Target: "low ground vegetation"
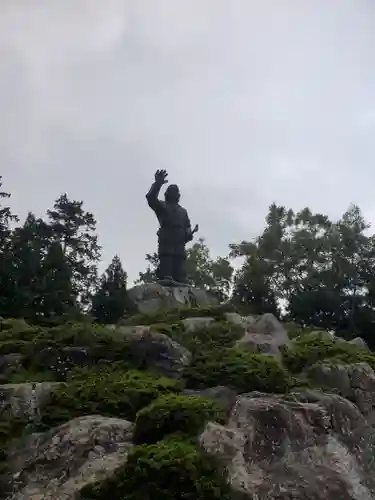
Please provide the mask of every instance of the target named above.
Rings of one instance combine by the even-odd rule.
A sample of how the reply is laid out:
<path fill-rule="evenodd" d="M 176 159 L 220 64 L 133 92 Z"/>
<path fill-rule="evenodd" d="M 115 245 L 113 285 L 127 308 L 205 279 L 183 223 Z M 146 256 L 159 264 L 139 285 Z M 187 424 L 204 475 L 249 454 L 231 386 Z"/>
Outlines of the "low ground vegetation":
<path fill-rule="evenodd" d="M 108 480 L 84 488 L 81 493 L 82 500 L 131 499 L 230 499 L 229 493 L 222 476 L 218 475 L 216 466 L 200 450 L 197 437 L 207 421 L 225 422 L 225 412 L 219 402 L 199 396 L 187 396 L 182 392 L 186 389 L 198 390 L 216 386 L 226 386 L 238 393 L 257 391 L 273 393 L 285 393 L 309 385 L 308 368 L 323 361 L 334 363 L 350 363 L 364 361 L 375 369 L 375 355 L 356 346 L 301 329 L 291 328 L 294 339 L 290 347 L 284 349 L 282 363 L 269 356 L 244 351 L 235 346 L 243 331 L 225 320 L 226 307 L 198 312 L 216 319 L 212 324 L 192 333 L 184 329 L 182 320 L 199 314 L 194 310 L 138 317 L 127 322 L 145 324 L 177 341 L 192 352 L 192 362 L 185 368 L 178 380 L 165 377 L 136 365 L 129 352 L 126 336 L 117 329 L 96 325 L 88 321 L 48 327 L 32 326 L 22 320 L 3 319 L 0 324 L 0 355 L 20 354 L 20 363 L 16 369 L 2 374 L 2 383 L 19 383 L 41 381 L 61 381 L 50 402 L 42 411 L 37 422 L 30 423 L 18 420 L 0 422 L 0 459 L 5 477 L 8 444 L 10 440 L 35 431 L 45 431 L 78 416 L 93 414 L 127 419 L 135 423 L 135 446 L 126 465 Z M 69 367 L 63 374 L 51 369 L 46 361 L 49 356 L 68 347 L 83 350 L 87 355 L 85 365 Z"/>

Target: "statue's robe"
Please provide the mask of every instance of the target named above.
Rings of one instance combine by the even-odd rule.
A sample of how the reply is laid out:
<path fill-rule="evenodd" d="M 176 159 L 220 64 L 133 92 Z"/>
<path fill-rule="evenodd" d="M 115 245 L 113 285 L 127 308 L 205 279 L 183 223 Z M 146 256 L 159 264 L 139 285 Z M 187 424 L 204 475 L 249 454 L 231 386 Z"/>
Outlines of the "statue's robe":
<path fill-rule="evenodd" d="M 191 241 L 193 237 L 191 228 L 191 224 L 186 209 L 178 204 L 166 202 L 158 199 L 158 196 L 161 186 L 153 184 L 146 197 L 149 206 L 155 213 L 158 219 L 160 226 L 158 233 L 158 250 L 159 260 L 158 279 L 165 279 L 171 278 L 175 281 L 184 283 L 186 280 L 186 255 L 185 246 L 187 242 Z"/>

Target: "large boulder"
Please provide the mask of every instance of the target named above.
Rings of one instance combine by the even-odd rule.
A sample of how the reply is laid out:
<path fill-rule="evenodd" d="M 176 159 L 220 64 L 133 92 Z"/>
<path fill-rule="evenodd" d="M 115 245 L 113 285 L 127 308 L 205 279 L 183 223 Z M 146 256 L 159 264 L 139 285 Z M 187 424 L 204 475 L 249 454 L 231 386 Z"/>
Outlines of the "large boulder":
<path fill-rule="evenodd" d="M 146 326 L 120 326 L 117 330 L 124 335 L 124 339 L 127 343 L 128 355 L 135 361 L 137 365 L 150 370 L 156 371 L 162 374 L 173 378 L 178 377 L 185 366 L 189 365 L 192 357 L 190 352 L 184 347 L 179 344 L 163 333 L 152 330 L 152 327 Z"/>
<path fill-rule="evenodd" d="M 351 339 L 348 343 L 353 345 L 364 350 L 370 351 L 370 350 L 367 344 L 363 338 L 359 337 L 354 337 L 356 338 Z"/>
<path fill-rule="evenodd" d="M 244 335 L 237 343 L 237 345 L 249 350 L 273 356 L 281 361 L 281 354 L 280 347 L 291 344 L 286 330 L 273 314 L 267 313 L 258 318 L 257 320 L 251 321 L 248 320 L 246 333 Z"/>
<path fill-rule="evenodd" d="M 186 318 L 181 321 L 183 325 L 186 332 L 192 333 L 200 330 L 204 328 L 208 327 L 214 322 L 214 318 L 210 317 L 188 317 L 190 318 Z"/>
<path fill-rule="evenodd" d="M 63 347 L 47 347 L 35 354 L 33 361 L 35 363 L 39 366 L 45 366 L 54 376 L 58 380 L 65 380 L 71 370 L 78 367 L 82 368 L 90 366 L 92 362 L 88 348 L 75 346 L 65 346 Z M 105 358 L 105 352 L 103 356 Z"/>
<path fill-rule="evenodd" d="M 225 386 L 215 386 L 215 387 L 197 390 L 189 389 L 185 389 L 183 392 L 184 395 L 191 396 L 199 396 L 214 400 L 220 404 L 226 412 L 230 411 L 235 403 L 237 395 L 233 390 Z"/>
<path fill-rule="evenodd" d="M 11 376 L 18 373 L 22 371 L 23 365 L 23 360 L 24 356 L 19 353 L 11 353 L 0 356 L 0 382 L 3 383 L 8 381 Z"/>
<path fill-rule="evenodd" d="M 83 486 L 104 479 L 109 476 L 120 466 L 126 463 L 134 428 L 133 424 L 125 420 L 94 415 L 76 418 L 61 426 L 41 434 L 35 434 L 14 445 L 9 454 L 8 467 L 13 477 L 11 487 L 13 494 L 9 496 L 9 500 L 74 500 L 77 494 Z"/>
<path fill-rule="evenodd" d="M 344 397 L 349 399 L 354 402 L 365 416 L 372 421 L 375 421 L 375 371 L 366 363 L 358 363 L 346 365 L 332 362 L 319 363 L 311 367 L 307 372 L 309 379 L 321 386 L 334 390 Z"/>
<path fill-rule="evenodd" d="M 238 313 L 234 312 L 226 312 L 224 314 L 226 321 L 234 325 L 243 327 L 246 330 L 250 327 L 256 322 L 256 318 L 253 316 L 242 316 Z"/>
<path fill-rule="evenodd" d="M 238 397 L 227 425 L 223 426 L 215 423 L 208 423 L 200 438 L 201 445 L 205 451 L 216 457 L 227 470 L 231 487 L 242 498 L 262 500 L 337 500 L 370 500 L 375 498 L 375 465 L 373 458 L 375 451 L 375 440 L 374 431 L 354 404 L 337 395 L 330 395 L 309 391 L 295 394 L 288 397 L 255 393 Z"/>
<path fill-rule="evenodd" d="M 128 296 L 134 308 L 140 313 L 154 313 L 159 311 L 179 308 L 194 307 L 206 307 L 217 304 L 217 300 L 205 291 L 191 286 L 183 285 L 164 285 L 156 283 L 148 283 L 135 286 L 128 291 Z"/>
<path fill-rule="evenodd" d="M 48 404 L 51 398 L 52 394 L 60 384 L 53 382 L 43 382 L 39 383 L 4 384 L 0 386 L 0 419 L 8 421 L 12 418 L 24 420 L 33 420 L 37 418 L 44 406 Z"/>
<path fill-rule="evenodd" d="M 134 361 L 137 366 L 146 369 L 156 371 L 166 376 L 175 377 L 179 376 L 184 367 L 190 363 L 191 355 L 189 351 L 166 335 L 153 329 L 149 326 L 124 326 L 110 325 L 110 329 L 116 332 L 117 345 L 115 349 L 99 344 L 87 347 L 72 346 L 58 347 L 46 347 L 34 356 L 33 362 L 39 366 L 44 366 L 52 373 L 55 380 L 64 381 L 72 370 L 76 368 L 90 367 L 99 361 L 109 362 L 122 360 L 127 361 Z"/>

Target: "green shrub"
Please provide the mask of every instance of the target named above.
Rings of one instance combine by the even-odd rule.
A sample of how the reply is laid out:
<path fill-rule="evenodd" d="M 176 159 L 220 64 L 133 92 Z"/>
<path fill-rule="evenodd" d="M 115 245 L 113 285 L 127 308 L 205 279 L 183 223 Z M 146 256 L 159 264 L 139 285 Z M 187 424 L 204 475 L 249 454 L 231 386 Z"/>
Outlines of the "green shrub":
<path fill-rule="evenodd" d="M 155 313 L 143 314 L 137 314 L 121 322 L 124 325 L 152 325 L 157 323 L 170 324 L 177 323 L 183 319 L 191 317 L 211 317 L 218 321 L 225 319 L 225 313 L 230 312 L 236 312 L 236 308 L 229 304 L 225 304 L 221 305 L 198 308 L 184 308 L 165 311 L 159 311 Z"/>
<path fill-rule="evenodd" d="M 12 353 L 28 353 L 29 347 L 40 334 L 42 330 L 40 328 L 28 325 L 23 319 L 2 319 L 0 322 L 0 355 L 4 355 Z"/>
<path fill-rule="evenodd" d="M 7 319 L 2 319 L 0 322 L 0 341 L 11 340 L 32 340 L 41 330 L 37 327 L 29 325 L 25 320 L 21 319 L 14 319 L 11 318 Z"/>
<path fill-rule="evenodd" d="M 51 328 L 31 326 L 22 320 L 3 320 L 0 324 L 0 354 L 15 353 L 21 353 L 25 355 L 25 365 L 37 364 L 38 356 L 44 348 L 50 348 L 57 349 L 69 346 L 76 346 L 103 352 L 104 347 L 115 350 L 124 344 L 123 337 L 120 333 L 104 327 L 93 324 L 89 322 L 74 323 L 70 322 Z"/>
<path fill-rule="evenodd" d="M 204 352 L 195 356 L 191 365 L 184 370 L 184 377 L 188 388 L 200 388 L 211 387 L 219 385 L 224 385 L 238 392 L 249 392 L 255 390 L 267 392 L 284 392 L 288 389 L 290 382 L 290 378 L 287 370 L 283 368 L 277 360 L 267 355 L 254 353 L 243 351 L 238 348 L 221 349 L 216 349 L 209 352 Z"/>
<path fill-rule="evenodd" d="M 180 391 L 181 387 L 178 382 L 164 377 L 158 377 L 152 374 L 131 370 L 125 372 L 102 367 L 95 370 L 81 370 L 53 394 L 51 402 L 43 411 L 41 421 L 43 428 L 49 428 L 60 424 L 75 417 L 91 414 L 100 414 L 104 416 L 124 418 L 134 420 L 139 410 L 161 395 Z"/>
<path fill-rule="evenodd" d="M 284 363 L 292 373 L 298 373 L 320 361 L 331 359 L 335 359 L 335 361 L 348 364 L 360 362 L 367 362 L 375 369 L 375 355 L 372 353 L 359 348 L 355 345 L 339 342 L 334 339 L 325 338 L 319 335 L 313 334 L 308 334 L 294 341 L 293 345 L 283 351 Z"/>
<path fill-rule="evenodd" d="M 212 400 L 197 396 L 171 395 L 167 395 L 154 401 L 148 406 L 143 408 L 137 413 L 135 433 L 135 442 L 142 443 L 152 443 L 158 441 L 168 434 L 179 433 L 195 436 L 203 429 L 205 423 L 210 420 L 224 422 L 224 412 L 218 403 Z"/>
<path fill-rule="evenodd" d="M 302 336 L 310 334 L 313 331 L 318 331 L 317 327 L 314 329 L 310 328 L 306 328 L 301 325 L 297 323 L 291 322 L 289 322 L 284 325 L 290 339 L 295 339 Z"/>
<path fill-rule="evenodd" d="M 61 351 L 67 347 L 76 347 L 86 352 L 86 359 L 83 363 L 89 365 L 94 365 L 103 361 L 108 363 L 121 362 L 134 369 L 143 369 L 144 360 L 132 354 L 131 341 L 119 331 L 86 322 L 81 323 L 69 323 L 49 328 L 40 327 L 18 332 L 13 329 L 6 330 L 2 342 L 0 339 L 0 354 L 17 353 L 23 354 L 23 363 L 24 369 L 15 380 L 22 381 L 30 380 L 35 381 L 40 380 L 36 373 L 49 371 L 50 380 L 56 380 L 60 381 L 66 379 L 66 372 L 73 368 L 79 361 L 69 360 L 69 355 Z M 24 374 L 26 378 L 22 380 Z"/>
<path fill-rule="evenodd" d="M 227 347 L 232 347 L 238 339 L 242 337 L 244 333 L 244 328 L 226 321 L 219 321 L 200 328 L 192 332 L 187 331 L 177 325 L 168 331 L 165 331 L 171 338 L 187 348 L 194 354 L 209 350 L 220 349 Z"/>
<path fill-rule="evenodd" d="M 114 476 L 102 482 L 84 487 L 81 491 L 81 500 L 199 500 L 230 500 L 229 487 L 216 469 L 211 459 L 203 454 L 198 445 L 189 441 L 170 439 L 151 445 L 137 446 L 129 455 L 127 464 L 116 472 Z"/>

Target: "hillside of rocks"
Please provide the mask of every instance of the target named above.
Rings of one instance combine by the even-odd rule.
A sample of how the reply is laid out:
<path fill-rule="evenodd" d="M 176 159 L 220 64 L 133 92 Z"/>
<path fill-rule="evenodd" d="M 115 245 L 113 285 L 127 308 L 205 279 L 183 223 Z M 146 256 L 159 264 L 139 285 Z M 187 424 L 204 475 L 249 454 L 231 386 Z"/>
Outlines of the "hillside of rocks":
<path fill-rule="evenodd" d="M 0 498 L 12 500 L 212 500 L 216 499 L 299 500 L 369 500 L 375 498 L 375 371 L 375 356 L 360 338 L 347 342 L 326 332 L 305 330 L 294 325 L 282 324 L 271 314 L 244 317 L 225 305 L 137 315 L 117 325 L 101 326 L 88 321 L 48 327 L 32 326 L 21 320 L 3 319 L 0 325 Z"/>

